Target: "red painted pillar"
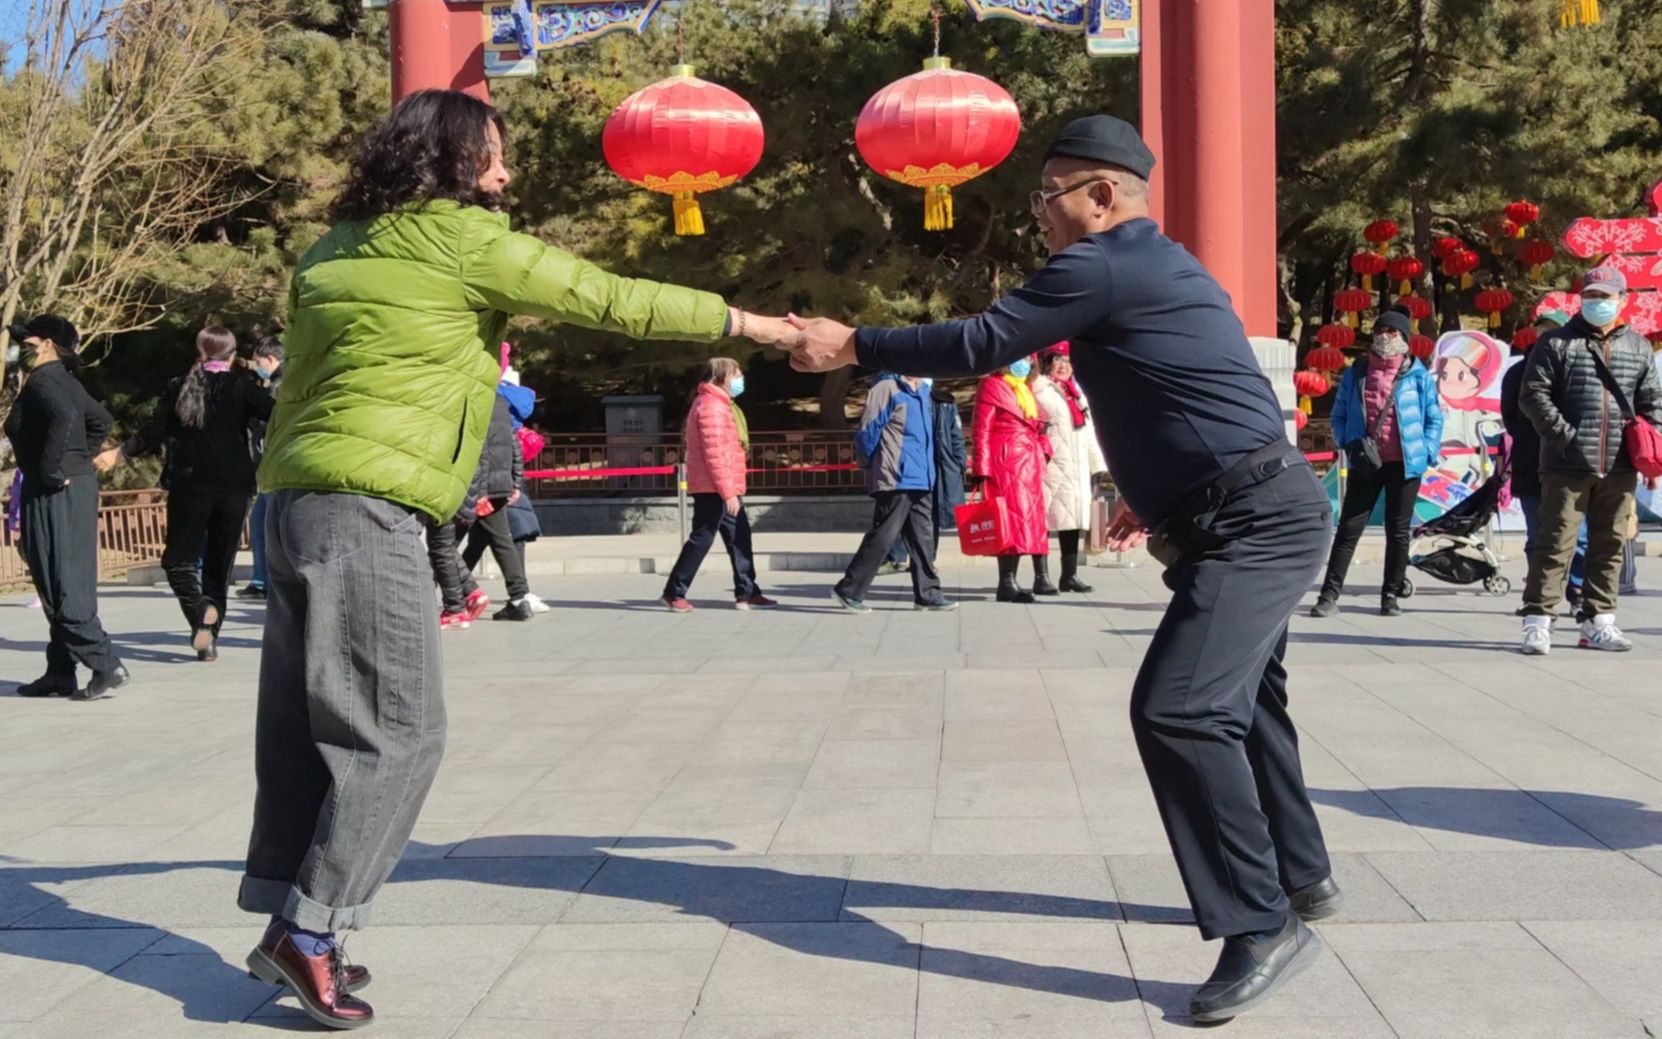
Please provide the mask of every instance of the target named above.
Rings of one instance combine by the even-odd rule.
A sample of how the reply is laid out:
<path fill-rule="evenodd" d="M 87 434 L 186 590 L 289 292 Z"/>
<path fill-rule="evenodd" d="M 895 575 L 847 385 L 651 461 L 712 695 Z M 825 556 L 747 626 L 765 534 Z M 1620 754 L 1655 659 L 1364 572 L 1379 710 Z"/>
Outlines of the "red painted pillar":
<path fill-rule="evenodd" d="M 1145 0 L 1143 8 L 1142 111 L 1143 135 L 1157 156 L 1153 208 L 1166 233 L 1189 248 L 1229 292 L 1249 335 L 1268 336 L 1275 334 L 1275 185 L 1273 0 L 1233 0 L 1229 4 L 1198 0 Z"/>
<path fill-rule="evenodd" d="M 489 100 L 483 66 L 483 18 L 481 5 L 474 3 L 447 4 L 444 0 L 393 0 L 389 9 L 392 94 L 394 103 L 413 92 L 425 89 L 460 89 Z"/>

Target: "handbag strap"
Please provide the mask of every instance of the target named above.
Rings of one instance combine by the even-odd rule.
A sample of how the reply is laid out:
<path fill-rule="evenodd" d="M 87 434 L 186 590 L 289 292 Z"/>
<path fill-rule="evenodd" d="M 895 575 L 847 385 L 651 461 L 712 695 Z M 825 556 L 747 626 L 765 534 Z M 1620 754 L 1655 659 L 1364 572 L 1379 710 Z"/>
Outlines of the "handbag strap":
<path fill-rule="evenodd" d="M 1627 396 L 1598 352 L 1589 340 L 1586 344 L 1588 351 L 1592 358 L 1601 380 L 1616 399 L 1625 421 L 1630 421 L 1635 417 L 1635 413 Z"/>
<path fill-rule="evenodd" d="M 1372 423 L 1368 435 L 1368 439 L 1376 439 L 1387 414 L 1396 410 L 1396 395 L 1398 387 L 1410 371 L 1414 362 L 1413 357 L 1404 357 L 1404 361 L 1389 390 L 1386 406 L 1382 408 Z M 1363 385 L 1359 388 L 1365 407 L 1366 403 L 1365 383 L 1366 371 L 1362 376 Z"/>

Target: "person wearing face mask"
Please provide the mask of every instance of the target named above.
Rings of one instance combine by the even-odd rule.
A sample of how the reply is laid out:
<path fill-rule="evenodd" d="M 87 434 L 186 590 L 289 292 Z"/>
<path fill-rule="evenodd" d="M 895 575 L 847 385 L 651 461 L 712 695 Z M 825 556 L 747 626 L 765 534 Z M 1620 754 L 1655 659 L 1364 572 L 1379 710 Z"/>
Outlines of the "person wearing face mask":
<path fill-rule="evenodd" d="M 1223 940 L 1214 972 L 1189 1001 L 1189 1017 L 1202 1024 L 1226 1020 L 1261 1004 L 1320 953 L 1320 938 L 1300 921 L 1332 916 L 1343 901 L 1302 776 L 1297 734 L 1288 710 L 1288 622 L 1323 560 L 1332 526 L 1327 496 L 1305 458 L 1288 440 L 1281 406 L 1225 290 L 1182 246 L 1163 235 L 1150 213 L 1148 180 L 1155 158 L 1133 127 L 1109 115 L 1093 115 L 1069 123 L 1049 146 L 1031 206 L 1050 255 L 1045 267 L 976 317 L 905 329 L 853 328 L 828 318 L 793 319 L 800 335 L 788 345 L 794 370 L 818 373 L 852 365 L 938 377 L 986 374 L 1065 339 L 1121 499 L 1109 524 L 1108 548 L 1119 552 L 1146 543 L 1166 567 L 1165 581 L 1173 594 L 1130 693 L 1132 729 L 1201 934 Z M 988 450 L 978 434 L 977 457 Z"/>
<path fill-rule="evenodd" d="M 1407 352 L 1412 328 L 1406 315 L 1388 311 L 1375 322 L 1369 355 L 1348 367 L 1338 386 L 1332 416 L 1333 436 L 1349 455 L 1349 478 L 1325 577 L 1312 617 L 1333 617 L 1355 549 L 1382 494 L 1385 500 L 1386 550 L 1380 612 L 1387 617 L 1400 615 L 1399 599 L 1405 582 L 1411 530 L 1422 475 L 1438 462 L 1444 420 L 1435 379 L 1427 368 Z M 1371 443 L 1371 456 L 1361 445 Z"/>
<path fill-rule="evenodd" d="M 736 360 L 719 356 L 707 362 L 684 423 L 687 481 L 694 504 L 690 535 L 667 580 L 661 601 L 674 613 L 692 613 L 693 607 L 685 596 L 718 533 L 725 545 L 732 564 L 735 608 L 742 610 L 775 608 L 777 602 L 760 593 L 753 556 L 751 530 L 744 504 L 749 437 L 748 424 L 736 401 L 745 392 L 745 378 Z"/>
<path fill-rule="evenodd" d="M 251 578 L 237 593 L 238 599 L 263 601 L 266 597 L 267 567 L 266 563 L 265 520 L 268 498 L 260 493 L 255 499 L 249 518 L 249 533 L 253 570 Z M 269 394 L 275 398 L 281 383 L 281 368 L 284 356 L 282 341 L 274 337 L 264 337 L 255 346 L 248 366 Z M 267 422 L 261 419 L 252 425 L 249 435 L 252 452 L 256 467 L 263 452 Z"/>
<path fill-rule="evenodd" d="M 1580 311 L 1561 328 L 1542 335 L 1530 352 L 1520 391 L 1520 408 L 1540 436 L 1541 501 L 1525 590 L 1522 652 L 1535 656 L 1551 652 L 1554 617 L 1563 596 L 1581 522 L 1587 522 L 1587 547 L 1582 596 L 1577 611 L 1581 648 L 1621 652 L 1633 645 L 1615 624 L 1624 548 L 1634 510 L 1638 476 L 1623 438 L 1627 421 L 1636 416 L 1662 425 L 1662 392 L 1649 343 L 1621 319 L 1628 289 L 1625 274 L 1616 267 L 1599 267 L 1584 276 Z"/>
<path fill-rule="evenodd" d="M 971 439 L 969 490 L 981 489 L 1004 504 L 1008 526 L 1008 549 L 997 557 L 999 577 L 996 598 L 1000 602 L 1023 604 L 1034 602 L 1034 596 L 1018 584 L 1018 565 L 1023 556 L 1031 557 L 1034 568 L 1034 591 L 1056 594 L 1048 573 L 1049 542 L 1043 486 L 1045 469 L 1053 453 L 1046 422 L 1028 382 L 1034 368 L 1031 358 L 1024 357 L 1012 361 L 1003 371 L 984 378 L 978 386 Z"/>
<path fill-rule="evenodd" d="M 130 679 L 99 619 L 97 608 L 98 487 L 92 457 L 111 427 L 111 417 L 102 405 L 93 400 L 71 371 L 80 366 L 78 330 L 67 320 L 57 315 L 43 315 L 7 329 L 12 344 L 17 344 L 24 381 L 4 426 L 23 476 L 20 517 L 24 554 L 49 627 L 46 674 L 17 688 L 24 697 L 63 696 L 82 701 L 103 699 Z M 93 675 L 85 688 L 77 688 L 76 665 L 86 666 Z"/>
<path fill-rule="evenodd" d="M 926 378 L 922 380 L 923 390 L 930 396 L 933 405 L 935 452 L 937 476 L 933 494 L 935 547 L 938 552 L 942 532 L 956 530 L 955 508 L 965 502 L 966 445 L 958 403 L 952 392 Z M 879 573 L 900 573 L 908 570 L 910 558 L 905 538 L 896 541 Z"/>
<path fill-rule="evenodd" d="M 1061 556 L 1060 578 L 1056 585 L 1035 585 L 1034 594 L 1089 593 L 1094 589 L 1077 577 L 1082 537 L 1090 522 L 1093 478 L 1106 472 L 1086 400 L 1073 377 L 1070 343 L 1059 343 L 1040 353 L 1041 374 L 1034 376 L 1031 387 L 1049 426 L 1049 439 L 1054 451 L 1043 475 L 1047 525 L 1057 535 Z"/>

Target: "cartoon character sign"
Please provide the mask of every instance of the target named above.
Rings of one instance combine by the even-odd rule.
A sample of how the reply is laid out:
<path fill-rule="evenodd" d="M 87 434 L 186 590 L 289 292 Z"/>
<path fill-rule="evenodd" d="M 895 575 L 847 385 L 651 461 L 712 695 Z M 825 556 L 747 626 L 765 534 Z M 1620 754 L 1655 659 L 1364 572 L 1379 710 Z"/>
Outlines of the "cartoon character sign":
<path fill-rule="evenodd" d="M 1481 331 L 1461 331 L 1446 333 L 1438 342 L 1433 366 L 1445 419 L 1442 446 L 1442 458 L 1437 468 L 1426 473 L 1421 486 L 1421 499 L 1434 503 L 1442 512 L 1463 500 L 1487 478 L 1492 468 L 1488 449 L 1497 444 L 1502 433 L 1499 398 L 1502 377 L 1510 359 L 1510 347 Z"/>

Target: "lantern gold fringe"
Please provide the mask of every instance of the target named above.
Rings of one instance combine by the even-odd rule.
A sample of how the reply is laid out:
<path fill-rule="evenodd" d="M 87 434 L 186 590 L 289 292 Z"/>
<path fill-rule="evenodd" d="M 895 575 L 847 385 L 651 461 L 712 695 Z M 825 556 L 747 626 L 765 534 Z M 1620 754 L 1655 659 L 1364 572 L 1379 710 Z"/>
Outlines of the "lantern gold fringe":
<path fill-rule="evenodd" d="M 1543 278 L 1543 269 L 1541 264 L 1534 264 L 1529 269 L 1529 277 L 1533 283 L 1540 284 Z"/>
<path fill-rule="evenodd" d="M 1311 415 L 1313 411 L 1313 402 L 1309 396 L 1301 396 L 1298 401 L 1298 410 L 1307 416 Z"/>
<path fill-rule="evenodd" d="M 1412 282 L 1407 279 L 1403 279 L 1400 284 L 1398 295 L 1403 296 L 1411 294 L 1413 290 Z"/>
<path fill-rule="evenodd" d="M 950 188 L 944 185 L 938 185 L 926 189 L 925 202 L 925 228 L 929 231 L 944 231 L 954 227 L 954 211 Z"/>
<path fill-rule="evenodd" d="M 1471 273 L 1468 273 L 1461 276 L 1461 286 L 1462 290 L 1468 290 L 1472 288 L 1474 283 Z"/>
<path fill-rule="evenodd" d="M 1362 288 L 1366 291 L 1371 293 L 1373 290 L 1373 283 L 1371 275 L 1364 274 L 1361 279 L 1362 283 Z"/>
<path fill-rule="evenodd" d="M 1562 0 L 1561 9 L 1561 26 L 1567 28 L 1578 24 L 1591 25 L 1601 23 L 1601 17 L 1598 0 Z"/>
<path fill-rule="evenodd" d="M 700 205 L 695 194 L 691 192 L 678 192 L 673 195 L 674 227 L 675 233 L 680 236 L 702 236 L 706 233 Z"/>
<path fill-rule="evenodd" d="M 1491 329 L 1497 329 L 1501 327 L 1502 323 L 1502 314 L 1498 311 L 1494 311 L 1489 314 L 1489 319 L 1488 324 Z"/>

